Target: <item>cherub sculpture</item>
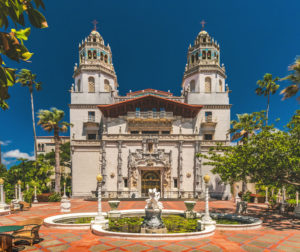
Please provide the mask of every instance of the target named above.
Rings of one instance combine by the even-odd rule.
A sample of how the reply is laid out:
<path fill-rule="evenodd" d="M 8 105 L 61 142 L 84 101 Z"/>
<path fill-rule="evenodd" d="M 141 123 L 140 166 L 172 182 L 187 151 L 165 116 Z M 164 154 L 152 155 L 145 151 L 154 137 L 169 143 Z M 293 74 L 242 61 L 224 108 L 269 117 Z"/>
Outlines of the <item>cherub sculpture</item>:
<path fill-rule="evenodd" d="M 153 210 L 157 209 L 162 210 L 163 208 L 163 206 L 161 202 L 159 202 L 160 196 L 160 192 L 157 191 L 155 187 L 154 189 L 149 189 L 149 196 L 150 198 L 146 200 L 147 203 L 145 209 L 155 209 Z"/>

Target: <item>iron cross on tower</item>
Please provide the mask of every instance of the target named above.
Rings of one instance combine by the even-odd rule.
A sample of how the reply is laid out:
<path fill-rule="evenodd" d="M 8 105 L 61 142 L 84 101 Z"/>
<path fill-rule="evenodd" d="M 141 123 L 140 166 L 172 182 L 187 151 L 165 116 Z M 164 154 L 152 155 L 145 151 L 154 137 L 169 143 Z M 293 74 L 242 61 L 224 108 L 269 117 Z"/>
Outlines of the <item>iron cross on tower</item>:
<path fill-rule="evenodd" d="M 97 25 L 99 23 L 95 20 L 92 21 L 92 22 L 94 26 L 94 31 L 98 30 L 97 29 Z"/>
<path fill-rule="evenodd" d="M 202 26 L 202 30 L 204 30 L 204 27 L 206 23 L 203 19 L 200 23 Z"/>

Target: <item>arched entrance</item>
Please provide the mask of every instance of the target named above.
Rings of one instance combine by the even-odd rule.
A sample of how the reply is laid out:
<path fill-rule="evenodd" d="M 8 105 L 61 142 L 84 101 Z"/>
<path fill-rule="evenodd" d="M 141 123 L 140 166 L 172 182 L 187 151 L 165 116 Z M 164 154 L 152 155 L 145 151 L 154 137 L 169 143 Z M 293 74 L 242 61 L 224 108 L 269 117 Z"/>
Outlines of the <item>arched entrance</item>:
<path fill-rule="evenodd" d="M 149 189 L 157 188 L 157 191 L 161 192 L 161 177 L 160 170 L 153 170 L 149 171 L 145 170 L 142 170 L 142 178 L 141 182 L 142 192 L 142 197 L 148 196 L 148 193 Z"/>

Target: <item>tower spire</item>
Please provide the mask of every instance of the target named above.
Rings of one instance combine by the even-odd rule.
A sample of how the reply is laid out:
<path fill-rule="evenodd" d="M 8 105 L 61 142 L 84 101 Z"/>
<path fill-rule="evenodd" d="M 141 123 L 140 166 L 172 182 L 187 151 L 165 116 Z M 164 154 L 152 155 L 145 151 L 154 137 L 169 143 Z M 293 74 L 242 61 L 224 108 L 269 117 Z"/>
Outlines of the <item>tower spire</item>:
<path fill-rule="evenodd" d="M 203 19 L 200 23 L 202 25 L 202 29 L 200 30 L 204 30 L 204 27 L 206 23 Z"/>
<path fill-rule="evenodd" d="M 93 20 L 92 23 L 94 25 L 94 29 L 92 30 L 96 31 L 97 29 L 97 24 L 98 24 L 97 20 Z"/>

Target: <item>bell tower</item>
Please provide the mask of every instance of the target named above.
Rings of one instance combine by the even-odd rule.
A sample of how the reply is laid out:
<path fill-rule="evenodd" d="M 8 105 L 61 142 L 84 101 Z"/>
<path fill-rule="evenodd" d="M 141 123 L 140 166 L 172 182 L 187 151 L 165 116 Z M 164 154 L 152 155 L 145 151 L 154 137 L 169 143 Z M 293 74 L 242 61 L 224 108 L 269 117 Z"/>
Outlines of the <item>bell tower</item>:
<path fill-rule="evenodd" d="M 74 84 L 71 90 L 71 104 L 110 104 L 114 102 L 114 98 L 117 94 L 118 90 L 117 91 L 118 86 L 117 79 L 112 60 L 112 53 L 109 44 L 105 45 L 104 41 L 102 37 L 95 27 L 89 35 L 82 43 L 79 43 L 79 65 L 75 64 L 73 77 L 74 79 Z"/>
<path fill-rule="evenodd" d="M 224 64 L 220 65 L 220 47 L 218 43 L 211 38 L 207 31 L 202 29 L 196 38 L 193 45 L 189 45 L 187 56 L 187 63 L 186 65 L 182 83 L 183 94 L 187 103 L 192 104 L 229 104 L 227 88 L 225 81 L 226 77 Z"/>

